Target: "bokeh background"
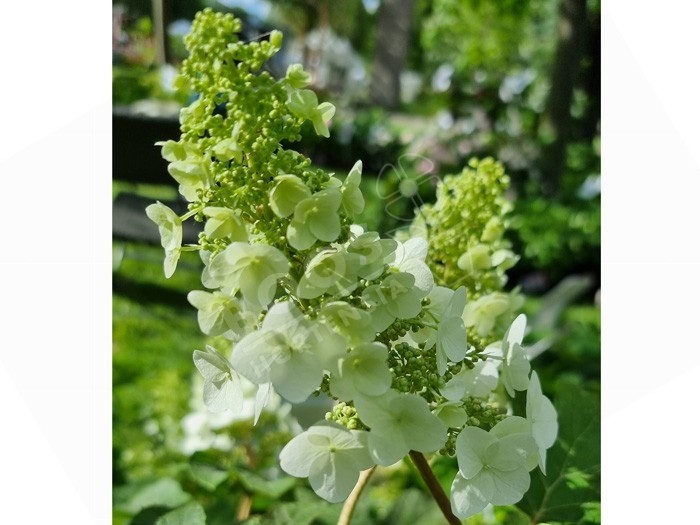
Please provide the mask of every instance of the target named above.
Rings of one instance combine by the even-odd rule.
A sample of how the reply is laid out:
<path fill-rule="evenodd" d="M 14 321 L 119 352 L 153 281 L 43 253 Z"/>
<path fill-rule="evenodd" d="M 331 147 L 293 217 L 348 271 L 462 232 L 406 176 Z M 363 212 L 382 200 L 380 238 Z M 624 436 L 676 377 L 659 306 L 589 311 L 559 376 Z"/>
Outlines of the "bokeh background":
<path fill-rule="evenodd" d="M 185 294 L 199 286 L 200 261 L 185 256 L 172 279 L 164 279 L 157 227 L 145 217 L 144 208 L 156 199 L 183 206 L 155 141 L 179 138 L 178 113 L 189 97 L 171 88 L 178 63 L 187 55 L 182 40 L 196 11 L 204 7 L 234 13 L 244 21 L 243 38 L 259 38 L 275 28 L 285 33 L 282 50 L 268 67 L 272 74 L 283 75 L 288 64 L 299 62 L 313 75 L 311 88 L 337 108 L 328 139 L 317 137 L 309 126 L 297 148 L 327 170 L 345 174 L 357 159 L 364 162 L 363 183 L 367 206 L 361 221 L 386 236 L 412 219 L 416 206 L 433 200 L 435 184 L 446 174 L 458 173 L 470 158 L 491 156 L 502 162 L 511 178 L 509 197 L 513 204 L 509 238 L 521 260 L 509 272 L 508 289 L 518 287 L 525 296 L 535 368 L 542 378 L 544 391 L 558 406 L 566 454 L 559 475 L 532 489 L 520 506 L 492 509 L 467 523 L 600 523 L 600 230 L 601 226 L 600 121 L 600 2 L 580 0 L 343 0 L 218 1 L 134 0 L 113 2 L 112 60 L 113 70 L 113 520 L 119 524 L 163 523 L 169 511 L 201 505 L 209 523 L 335 523 L 340 506 L 319 503 L 304 481 L 285 477 L 276 469 L 275 455 L 288 436 L 326 408 L 276 405 L 253 431 L 249 418 L 208 415 L 201 401 L 201 385 L 190 356 L 206 342 Z M 440 523 L 440 513 L 409 466 L 401 464 L 376 475 L 357 512 L 356 523 Z M 444 460 L 434 466 L 447 486 L 454 475 L 454 464 Z"/>

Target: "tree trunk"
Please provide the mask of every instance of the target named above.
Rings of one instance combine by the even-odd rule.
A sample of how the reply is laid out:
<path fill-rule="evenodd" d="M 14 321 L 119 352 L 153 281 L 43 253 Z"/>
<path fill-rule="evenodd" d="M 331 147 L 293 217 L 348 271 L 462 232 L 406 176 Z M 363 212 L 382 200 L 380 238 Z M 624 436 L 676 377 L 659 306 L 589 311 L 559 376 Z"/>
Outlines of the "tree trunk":
<path fill-rule="evenodd" d="M 544 146 L 541 154 L 540 167 L 544 195 L 555 196 L 559 189 L 561 176 L 565 166 L 567 145 L 570 140 L 571 126 L 571 107 L 574 88 L 578 79 L 582 54 L 584 49 L 587 21 L 586 0 L 562 0 L 560 6 L 557 47 L 551 73 L 551 88 L 542 124 L 544 133 L 551 136 L 551 141 Z"/>
<path fill-rule="evenodd" d="M 408 54 L 415 0 L 382 0 L 378 14 L 377 29 L 373 63 L 370 98 L 373 103 L 389 109 L 394 109 L 400 105 L 400 76 Z"/>

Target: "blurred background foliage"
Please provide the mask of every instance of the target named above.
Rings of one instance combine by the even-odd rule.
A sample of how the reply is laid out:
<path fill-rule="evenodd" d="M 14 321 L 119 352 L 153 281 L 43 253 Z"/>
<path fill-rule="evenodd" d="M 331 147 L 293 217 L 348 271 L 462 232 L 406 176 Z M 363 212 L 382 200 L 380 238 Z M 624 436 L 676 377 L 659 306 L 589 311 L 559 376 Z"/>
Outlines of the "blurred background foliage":
<path fill-rule="evenodd" d="M 114 230 L 121 219 L 115 208 L 124 196 L 140 197 L 139 211 L 154 199 L 177 200 L 176 186 L 162 183 L 169 177 L 154 140 L 178 139 L 178 110 L 189 98 L 171 88 L 176 69 L 186 52 L 182 40 L 196 11 L 204 7 L 234 13 L 244 21 L 243 38 L 253 38 L 277 28 L 286 35 L 281 53 L 268 67 L 273 74 L 283 74 L 288 63 L 301 62 L 311 74 L 319 97 L 338 106 L 328 139 L 319 138 L 310 126 L 295 147 L 320 166 L 343 175 L 359 158 L 365 163 L 362 186 L 368 203 L 361 222 L 387 236 L 410 221 L 417 207 L 434 199 L 435 184 L 445 175 L 459 172 L 471 157 L 492 156 L 502 162 L 511 178 L 509 197 L 514 204 L 508 236 L 521 260 L 509 272 L 509 288 L 519 287 L 526 297 L 525 310 L 530 321 L 530 351 L 545 391 L 559 409 L 561 436 L 553 451 L 547 478 L 537 479 L 518 506 L 493 508 L 466 523 L 600 523 L 600 456 L 599 427 L 600 371 L 600 230 L 601 226 L 600 123 L 600 2 L 596 0 L 356 0 L 215 0 L 113 0 Z M 147 239 L 115 234 L 113 284 L 113 446 L 114 524 L 139 524 L 210 523 L 335 523 L 341 507 L 320 501 L 302 480 L 285 477 L 276 466 L 276 454 L 293 432 L 327 408 L 321 403 L 305 412 L 280 405 L 277 413 L 266 413 L 254 432 L 249 419 L 208 415 L 201 404 L 201 386 L 191 358 L 193 349 L 222 343 L 201 334 L 186 292 L 199 287 L 200 260 L 185 256 L 173 278 L 163 279 L 161 248 Z M 352 523 L 419 524 L 441 523 L 440 514 L 411 467 L 404 463 L 376 472 Z M 440 457 L 434 466 L 446 489 L 454 476 L 455 464 Z M 142 135 L 146 121 L 156 123 L 155 137 Z M 124 119 L 125 129 L 117 128 L 117 116 Z"/>

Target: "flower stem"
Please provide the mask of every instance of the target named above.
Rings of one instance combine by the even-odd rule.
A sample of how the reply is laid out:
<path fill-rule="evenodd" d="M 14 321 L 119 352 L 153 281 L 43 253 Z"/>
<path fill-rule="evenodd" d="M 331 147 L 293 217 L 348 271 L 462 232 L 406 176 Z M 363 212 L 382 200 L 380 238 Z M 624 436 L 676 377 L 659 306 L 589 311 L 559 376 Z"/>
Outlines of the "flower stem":
<path fill-rule="evenodd" d="M 451 525 L 461 525 L 461 521 L 452 513 L 450 501 L 444 491 L 423 454 L 412 450 L 408 453 L 410 457 L 428 488 L 431 494 L 440 508 L 447 521 Z"/>
<path fill-rule="evenodd" d="M 360 473 L 358 481 L 345 502 L 342 509 L 338 520 L 337 525 L 349 525 L 354 511 L 360 496 L 376 467 L 376 465 L 368 469 L 361 472 Z"/>

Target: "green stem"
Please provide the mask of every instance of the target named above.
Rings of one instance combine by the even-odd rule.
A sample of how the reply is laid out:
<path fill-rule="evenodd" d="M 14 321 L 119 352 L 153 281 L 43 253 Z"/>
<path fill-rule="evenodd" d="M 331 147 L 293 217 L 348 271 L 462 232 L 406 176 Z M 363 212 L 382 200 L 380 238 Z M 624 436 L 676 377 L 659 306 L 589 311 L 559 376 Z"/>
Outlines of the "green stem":
<path fill-rule="evenodd" d="M 461 521 L 452 513 L 450 501 L 444 491 L 423 454 L 419 452 L 411 450 L 409 455 L 429 490 L 439 507 L 447 521 L 451 525 L 461 525 Z"/>
<path fill-rule="evenodd" d="M 360 496 L 376 467 L 376 465 L 369 469 L 362 471 L 356 484 L 348 498 L 345 502 L 342 509 L 338 520 L 337 525 L 349 525 L 354 511 Z"/>

